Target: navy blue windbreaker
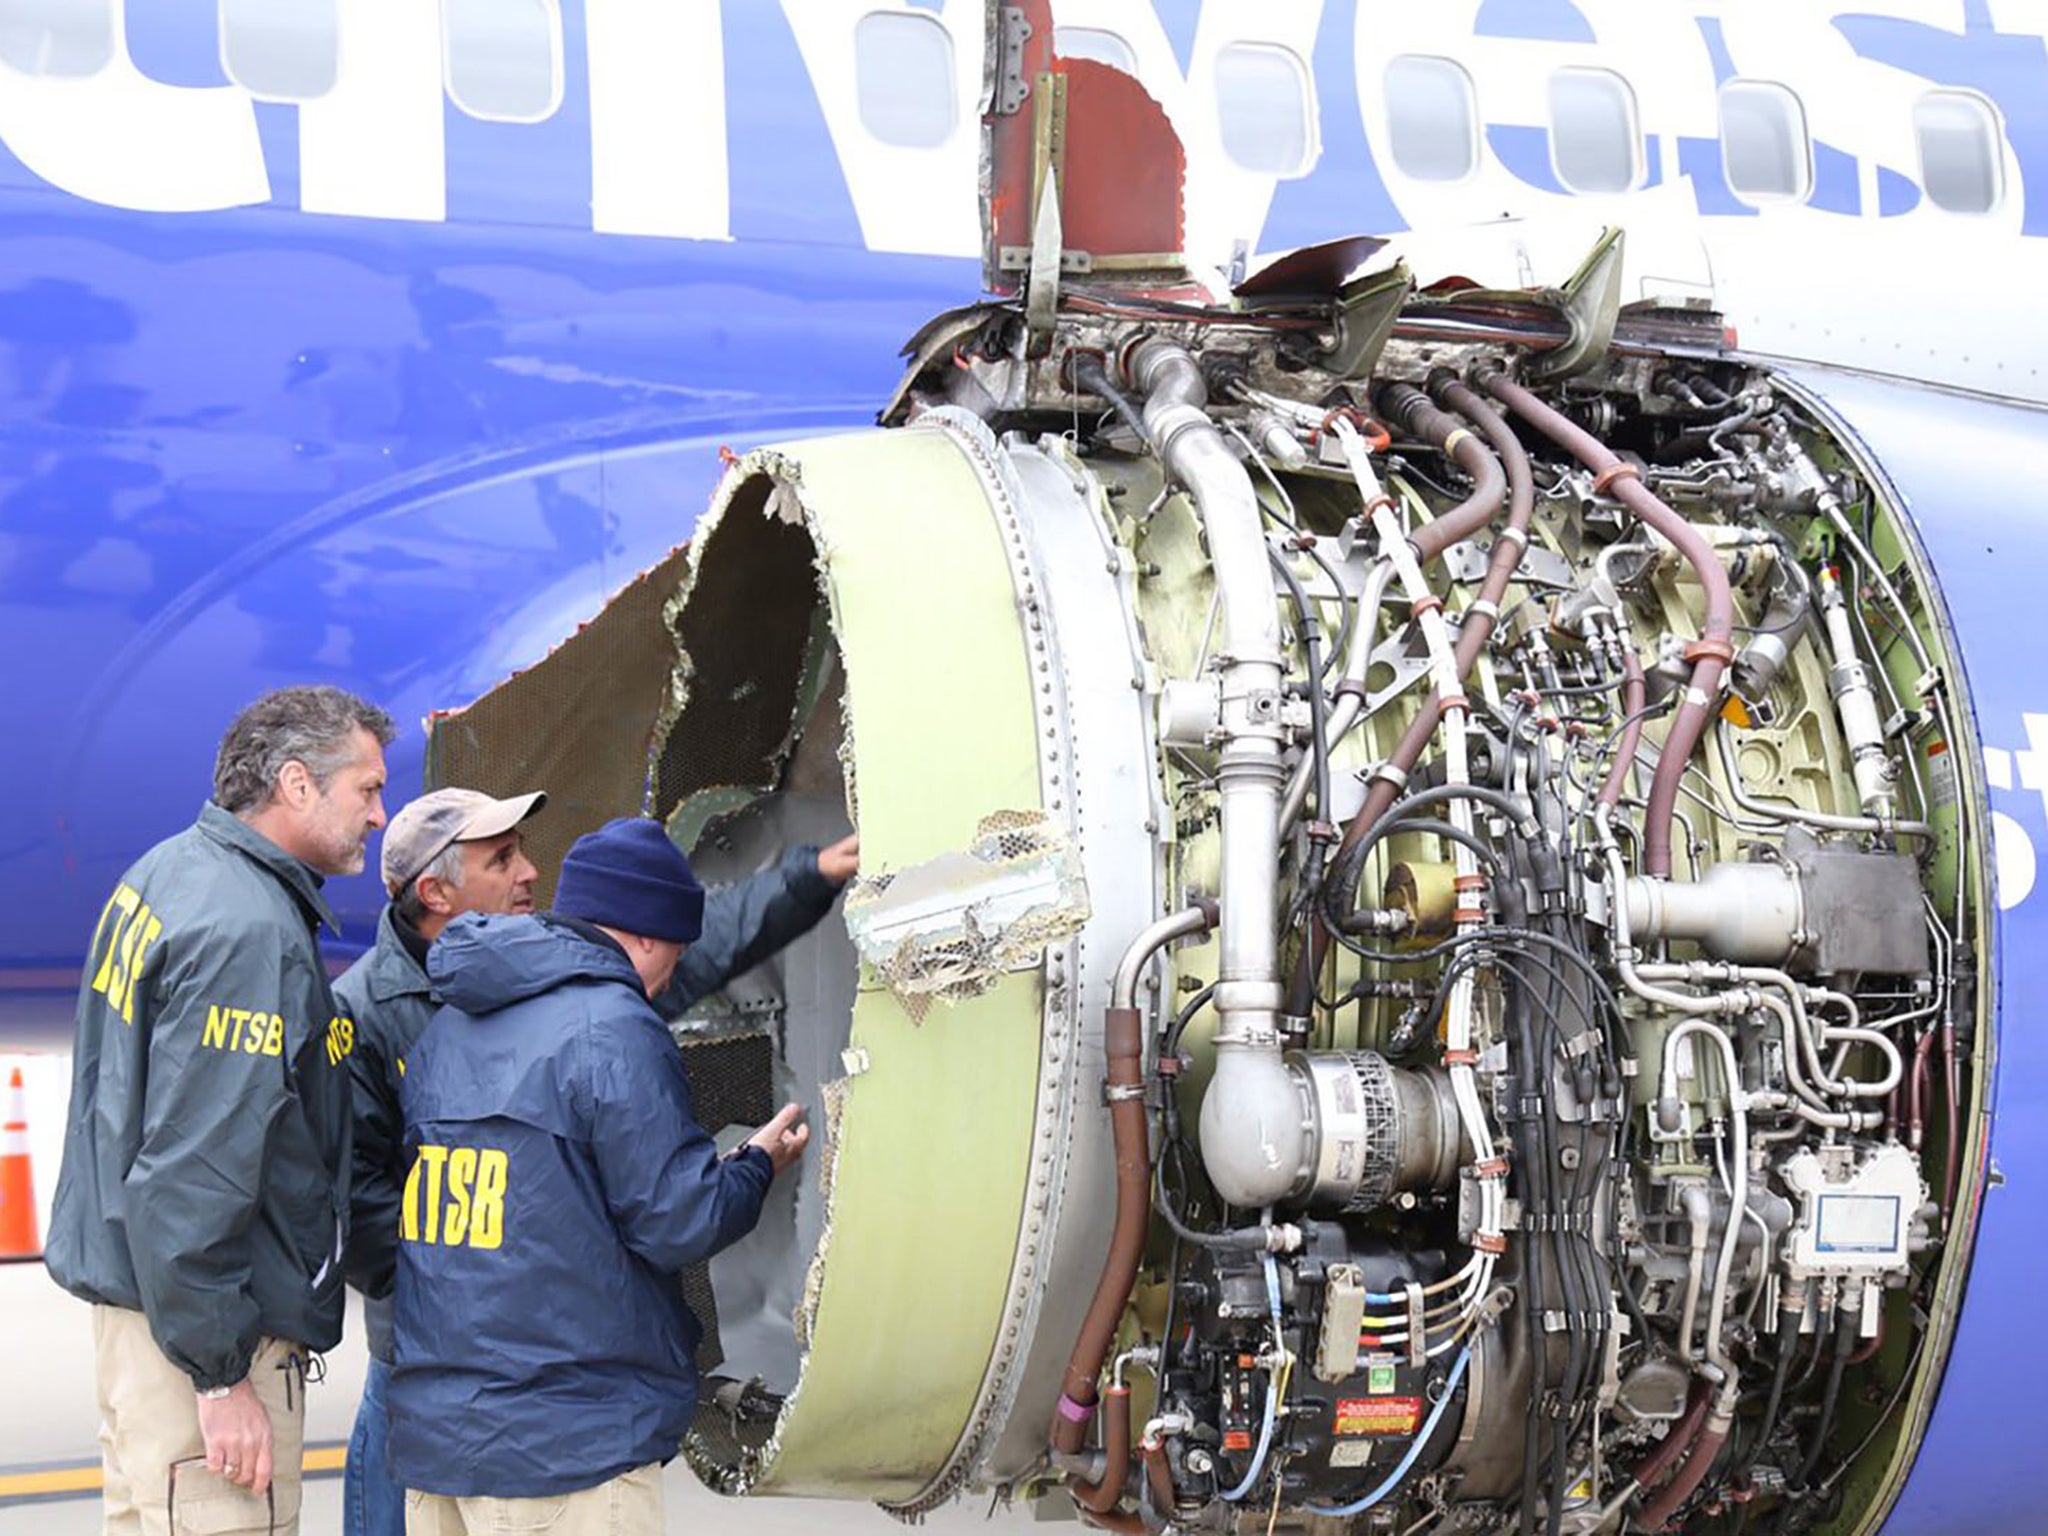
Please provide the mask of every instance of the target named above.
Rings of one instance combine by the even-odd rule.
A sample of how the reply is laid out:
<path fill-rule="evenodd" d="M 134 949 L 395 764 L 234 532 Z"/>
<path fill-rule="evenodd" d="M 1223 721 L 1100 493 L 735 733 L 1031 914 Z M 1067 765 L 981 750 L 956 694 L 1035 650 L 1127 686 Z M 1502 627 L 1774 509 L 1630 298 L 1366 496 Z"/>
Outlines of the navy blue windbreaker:
<path fill-rule="evenodd" d="M 334 984 L 334 995 L 355 1022 L 355 1049 L 349 1060 L 354 1102 L 354 1174 L 348 1278 L 365 1296 L 362 1313 L 371 1356 L 390 1364 L 394 1358 L 391 1292 L 397 1257 L 400 1197 L 407 1169 L 403 1159 L 401 1085 L 408 1057 L 439 1007 L 425 972 L 402 940 L 391 907 L 381 917 L 376 943 Z M 818 872 L 818 847 L 800 844 L 787 849 L 774 864 L 737 883 L 708 890 L 700 937 L 691 943 L 655 1006 L 664 1018 L 675 1018 L 808 932 L 829 912 L 842 886 Z"/>
<path fill-rule="evenodd" d="M 694 1410 L 697 1325 L 682 1302 L 678 1272 L 746 1235 L 758 1218 L 773 1166 L 758 1147 L 724 1160 L 694 1117 L 681 1058 L 624 954 L 596 932 L 545 916 L 462 916 L 448 926 L 429 955 L 429 973 L 445 1005 L 410 1056 L 402 1090 L 409 1172 L 402 1198 L 389 1453 L 395 1478 L 409 1488 L 451 1495 L 552 1496 L 593 1486 L 634 1467 L 674 1457 Z"/>

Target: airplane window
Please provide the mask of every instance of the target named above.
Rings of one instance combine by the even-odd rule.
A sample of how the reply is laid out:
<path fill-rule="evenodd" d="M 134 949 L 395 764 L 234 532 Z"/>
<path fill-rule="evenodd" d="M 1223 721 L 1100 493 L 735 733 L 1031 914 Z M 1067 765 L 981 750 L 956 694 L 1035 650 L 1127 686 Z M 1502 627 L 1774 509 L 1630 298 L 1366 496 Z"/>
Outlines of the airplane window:
<path fill-rule="evenodd" d="M 1479 143 L 1476 95 L 1471 77 L 1463 67 L 1448 58 L 1404 54 L 1390 60 L 1384 74 L 1384 98 L 1389 141 L 1396 167 L 1405 175 L 1420 181 L 1456 182 L 1471 174 L 1478 164 Z"/>
<path fill-rule="evenodd" d="M 1565 68 L 1551 74 L 1548 90 L 1552 123 L 1552 157 L 1559 180 L 1570 192 L 1592 194 L 1624 192 L 1635 185 L 1641 172 L 1641 137 L 1634 93 L 1625 80 L 1613 72 L 1594 68 Z"/>
<path fill-rule="evenodd" d="M 1924 189 L 1931 203 L 1946 211 L 1965 214 L 1989 213 L 2001 200 L 2003 175 L 2002 130 L 1997 113 L 1987 100 L 1971 92 L 1947 90 L 1926 93 L 1914 104 L 1913 115 Z"/>
<path fill-rule="evenodd" d="M 878 11 L 861 17 L 854 30 L 854 50 L 859 112 L 862 123 L 878 142 L 904 147 L 931 148 L 946 142 L 954 132 L 956 121 L 954 60 L 950 36 L 938 17 L 916 12 Z"/>
<path fill-rule="evenodd" d="M 558 108 L 562 96 L 561 19 L 557 0 L 442 0 L 446 92 L 466 115 L 488 121 L 532 123 L 547 119 Z"/>
<path fill-rule="evenodd" d="M 0 0 L 0 61 L 19 72 L 39 76 L 74 78 L 94 75 L 111 61 L 113 49 L 113 0 Z"/>
<path fill-rule="evenodd" d="M 1805 200 L 1813 186 L 1812 159 L 1803 109 L 1798 97 L 1785 86 L 1769 82 L 1734 80 L 1724 86 L 1720 94 L 1720 132 L 1724 173 L 1731 190 L 1748 201 Z"/>
<path fill-rule="evenodd" d="M 327 94 L 336 82 L 338 63 L 338 29 L 337 0 L 219 0 L 221 63 L 229 79 L 260 99 L 293 102 L 311 101 Z"/>
<path fill-rule="evenodd" d="M 1054 47 L 1057 55 L 1067 58 L 1087 59 L 1106 64 L 1134 77 L 1138 74 L 1135 54 L 1128 43 L 1115 33 L 1104 30 L 1083 27 L 1055 26 Z"/>
<path fill-rule="evenodd" d="M 1221 48 L 1215 58 L 1215 98 L 1222 143 L 1227 156 L 1242 169 L 1283 178 L 1299 177 L 1309 171 L 1314 159 L 1314 98 L 1309 75 L 1301 58 L 1289 49 L 1267 44 L 1239 42 Z"/>

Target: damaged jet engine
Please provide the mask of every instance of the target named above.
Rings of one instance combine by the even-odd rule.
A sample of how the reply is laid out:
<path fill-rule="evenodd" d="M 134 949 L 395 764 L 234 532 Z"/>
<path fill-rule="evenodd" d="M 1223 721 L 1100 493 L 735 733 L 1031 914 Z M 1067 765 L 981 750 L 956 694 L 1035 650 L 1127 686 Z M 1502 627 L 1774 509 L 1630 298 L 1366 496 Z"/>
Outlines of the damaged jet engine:
<path fill-rule="evenodd" d="M 1669 341 L 1674 316 L 1623 317 L 1607 351 L 1554 379 L 1555 312 L 1415 298 L 1381 273 L 1385 344 L 1343 357 L 1307 309 L 1071 299 L 1042 333 L 1015 303 L 978 305 L 928 329 L 884 432 L 785 445 L 737 460 L 692 545 L 562 651 L 436 733 L 443 772 L 501 754 L 541 688 L 564 700 L 642 689 L 536 767 L 598 814 L 645 800 L 711 874 L 741 872 L 779 842 L 859 825 L 867 870 L 835 926 L 679 1029 L 709 1117 L 746 1124 L 786 1095 L 812 1103 L 822 1130 L 812 1164 L 747 1242 L 713 1262 L 713 1379 L 688 1454 L 728 1491 L 864 1494 L 913 1515 L 968 1486 L 1062 1491 L 1109 1529 L 1229 1529 L 1242 1513 L 1339 1516 L 1374 1530 L 1706 1531 L 1743 1506 L 1783 1530 L 1864 1529 L 1904 1472 L 1946 1351 L 1974 1183 L 1987 877 L 1944 615 L 1886 480 L 1796 382 Z"/>

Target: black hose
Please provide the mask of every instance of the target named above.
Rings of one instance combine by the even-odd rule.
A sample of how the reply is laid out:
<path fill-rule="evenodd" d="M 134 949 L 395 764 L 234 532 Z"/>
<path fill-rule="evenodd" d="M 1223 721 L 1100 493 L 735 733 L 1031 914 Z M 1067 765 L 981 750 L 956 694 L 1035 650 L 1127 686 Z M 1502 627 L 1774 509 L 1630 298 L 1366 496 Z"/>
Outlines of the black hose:
<path fill-rule="evenodd" d="M 1820 1414 L 1812 1439 L 1797 1475 L 1791 1479 L 1790 1487 L 1801 1490 L 1809 1489 L 1834 1424 L 1844 1375 L 1853 1346 L 1859 1314 L 1845 1308 L 1840 1311 L 1834 1344 L 1834 1354 L 1823 1391 Z"/>
<path fill-rule="evenodd" d="M 1217 989 L 1217 983 L 1212 982 L 1204 986 L 1188 1000 L 1176 1014 L 1162 1034 L 1158 1052 L 1161 1058 L 1177 1053 L 1181 1036 L 1197 1012 L 1210 1000 Z"/>
<path fill-rule="evenodd" d="M 1109 378 L 1100 358 L 1091 353 L 1075 353 L 1071 355 L 1070 376 L 1076 388 L 1096 395 L 1106 401 L 1138 436 L 1141 442 L 1149 444 L 1150 438 L 1141 409 L 1133 398 L 1115 385 Z"/>
<path fill-rule="evenodd" d="M 1267 1228 L 1258 1227 L 1211 1233 L 1200 1232 L 1188 1226 L 1166 1197 L 1163 1179 L 1156 1169 L 1153 1180 L 1154 1206 L 1177 1238 L 1199 1247 L 1219 1250 L 1264 1252 L 1268 1245 Z"/>
<path fill-rule="evenodd" d="M 1297 610 L 1307 663 L 1307 694 L 1311 712 L 1316 804 L 1318 818 L 1328 818 L 1330 802 L 1329 750 L 1327 735 L 1327 701 L 1322 690 L 1321 625 L 1304 589 L 1280 552 L 1268 543 L 1269 559 L 1287 587 Z M 1320 873 L 1320 869 L 1310 869 L 1305 883 L 1311 886 Z"/>
<path fill-rule="evenodd" d="M 1746 1478 L 1765 1451 L 1777 1425 L 1792 1361 L 1798 1350 L 1799 1327 L 1803 1312 L 1787 1311 L 1782 1315 L 1777 1337 L 1777 1352 L 1767 1404 L 1754 1441 L 1741 1463 L 1736 1478 Z"/>

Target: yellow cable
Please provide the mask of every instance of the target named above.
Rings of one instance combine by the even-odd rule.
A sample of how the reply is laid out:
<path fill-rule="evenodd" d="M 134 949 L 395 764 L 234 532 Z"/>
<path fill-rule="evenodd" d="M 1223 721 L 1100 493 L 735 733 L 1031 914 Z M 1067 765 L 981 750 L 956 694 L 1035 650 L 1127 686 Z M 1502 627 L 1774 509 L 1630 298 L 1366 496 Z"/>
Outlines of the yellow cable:
<path fill-rule="evenodd" d="M 1284 1413 L 1286 1392 L 1291 1379 L 1294 1356 L 1289 1352 L 1284 1354 L 1283 1360 L 1274 1389 L 1277 1395 L 1276 1420 Z M 1272 1465 L 1275 1484 L 1275 1495 L 1267 1526 L 1266 1536 L 1273 1536 L 1284 1490 L 1284 1480 L 1280 1473 L 1279 1458 L 1275 1458 Z"/>

